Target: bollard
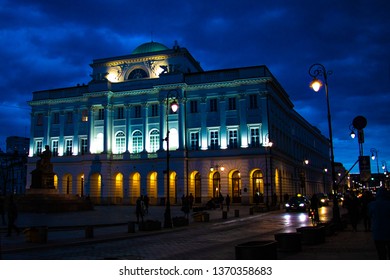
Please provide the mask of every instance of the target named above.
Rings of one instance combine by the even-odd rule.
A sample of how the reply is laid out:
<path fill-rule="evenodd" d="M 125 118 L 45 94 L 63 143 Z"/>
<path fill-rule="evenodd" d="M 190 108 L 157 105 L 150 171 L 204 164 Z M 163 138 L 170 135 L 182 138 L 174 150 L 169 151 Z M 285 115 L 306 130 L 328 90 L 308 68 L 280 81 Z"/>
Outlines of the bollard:
<path fill-rule="evenodd" d="M 227 211 L 223 211 L 222 214 L 222 219 L 227 219 Z"/>
<path fill-rule="evenodd" d="M 135 233 L 135 222 L 128 222 L 128 233 Z"/>
<path fill-rule="evenodd" d="M 235 217 L 239 217 L 239 211 L 237 208 L 234 212 Z"/>
<path fill-rule="evenodd" d="M 85 238 L 89 239 L 94 237 L 93 226 L 86 226 L 85 231 Z"/>

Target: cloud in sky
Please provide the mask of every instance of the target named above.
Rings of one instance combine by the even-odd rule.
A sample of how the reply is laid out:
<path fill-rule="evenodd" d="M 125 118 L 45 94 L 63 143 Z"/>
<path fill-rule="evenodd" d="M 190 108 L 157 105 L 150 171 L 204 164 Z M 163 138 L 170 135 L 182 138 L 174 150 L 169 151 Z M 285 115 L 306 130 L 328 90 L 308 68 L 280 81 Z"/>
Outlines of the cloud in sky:
<path fill-rule="evenodd" d="M 81 0 L 77 1 L 0 0 L 0 58 L 3 64 L 3 74 L 0 78 L 0 145 L 4 145 L 6 137 L 12 135 L 29 136 L 30 119 L 27 101 L 31 100 L 33 91 L 66 87 L 89 82 L 91 70 L 89 66 L 93 59 L 129 54 L 140 44 L 153 40 L 172 47 L 176 39 L 181 47 L 188 49 L 205 70 L 211 70 L 258 65 L 266 65 L 288 93 L 298 112 L 327 136 L 328 132 L 325 93 L 313 93 L 308 86 L 311 79 L 307 71 L 313 63 L 320 63 L 333 72 L 328 78 L 332 116 L 335 158 L 349 169 L 358 157 L 358 144 L 349 138 L 349 126 L 355 116 L 362 115 L 367 118 L 368 124 L 365 130 L 365 154 L 369 154 L 370 147 L 379 150 L 379 160 L 390 160 L 390 149 L 387 144 L 389 136 L 387 107 L 390 103 L 390 2 L 383 0 L 350 0 L 288 1 L 276 0 L 267 2 L 254 0 L 178 1 Z"/>

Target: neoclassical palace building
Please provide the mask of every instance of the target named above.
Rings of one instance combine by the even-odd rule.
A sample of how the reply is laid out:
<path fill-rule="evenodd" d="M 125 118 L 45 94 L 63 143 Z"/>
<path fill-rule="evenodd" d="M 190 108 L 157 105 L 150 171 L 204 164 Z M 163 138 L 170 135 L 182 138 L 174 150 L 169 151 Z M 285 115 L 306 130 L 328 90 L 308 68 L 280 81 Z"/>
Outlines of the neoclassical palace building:
<path fill-rule="evenodd" d="M 329 190 L 329 176 L 323 171 L 330 166 L 329 153 L 329 140 L 318 130 L 296 112 L 288 95 L 266 66 L 260 66 L 204 71 L 188 50 L 175 44 L 172 49 L 156 42 L 149 42 L 139 46 L 130 55 L 92 60 L 92 79 L 86 85 L 33 92 L 33 96 L 29 104 L 32 108 L 28 174 L 34 169 L 39 154 L 44 150 L 46 145 L 50 146 L 55 175 L 54 184 L 59 194 L 87 196 L 96 204 L 133 204 L 140 195 L 148 195 L 151 204 L 164 204 L 168 193 L 172 204 L 179 203 L 182 196 L 192 194 L 196 203 L 203 204 L 213 197 L 230 195 L 233 203 L 250 204 L 258 194 L 267 200 L 275 194 L 279 202 L 285 194 L 325 192 Z M 27 190 L 31 184 L 31 176 L 27 176 Z M 176 105 L 176 111 L 170 105 Z"/>

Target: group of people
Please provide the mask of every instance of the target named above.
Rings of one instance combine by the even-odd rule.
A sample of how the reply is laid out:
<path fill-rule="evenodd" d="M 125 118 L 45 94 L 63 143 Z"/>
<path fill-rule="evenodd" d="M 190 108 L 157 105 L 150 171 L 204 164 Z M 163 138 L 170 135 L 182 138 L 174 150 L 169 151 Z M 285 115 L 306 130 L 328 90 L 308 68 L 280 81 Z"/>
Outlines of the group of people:
<path fill-rule="evenodd" d="M 0 213 L 2 225 L 7 225 L 7 235 L 5 236 L 9 237 L 12 235 L 12 231 L 14 231 L 18 234 L 20 233 L 20 229 L 16 226 L 16 222 L 18 215 L 18 210 L 16 204 L 12 195 L 11 195 L 8 200 L 7 207 L 6 206 L 6 201 L 4 196 L 0 196 Z M 7 220 L 6 218 L 7 215 Z"/>
<path fill-rule="evenodd" d="M 364 229 L 366 231 L 371 231 L 379 259 L 390 259 L 390 191 L 383 187 L 381 187 L 376 192 L 375 196 L 368 190 L 359 195 L 353 192 L 348 192 L 344 197 L 343 207 L 347 209 L 350 223 L 353 231 L 357 232 L 357 226 L 360 220 L 363 219 Z M 319 202 L 318 197 L 314 194 L 311 199 L 311 208 L 315 215 L 315 219 L 319 222 L 318 210 Z"/>

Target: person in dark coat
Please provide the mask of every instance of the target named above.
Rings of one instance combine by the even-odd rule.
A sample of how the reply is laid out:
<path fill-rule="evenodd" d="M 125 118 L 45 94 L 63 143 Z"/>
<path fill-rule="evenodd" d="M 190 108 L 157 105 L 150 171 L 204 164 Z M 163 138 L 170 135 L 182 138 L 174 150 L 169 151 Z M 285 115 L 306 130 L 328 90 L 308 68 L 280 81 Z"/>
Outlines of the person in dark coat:
<path fill-rule="evenodd" d="M 7 211 L 8 219 L 8 232 L 6 236 L 8 237 L 12 235 L 12 231 L 15 230 L 18 235 L 20 232 L 19 228 L 17 227 L 15 223 L 17 219 L 18 215 L 18 211 L 16 203 L 15 203 L 12 195 L 11 195 L 9 200 L 8 207 L 8 213 Z"/>
<path fill-rule="evenodd" d="M 360 215 L 360 203 L 359 198 L 354 194 L 356 193 L 351 193 L 348 202 L 347 206 L 348 212 L 353 231 L 357 232 L 357 225 L 359 221 Z"/>
<path fill-rule="evenodd" d="M 382 187 L 377 191 L 376 196 L 376 200 L 369 203 L 368 207 L 369 215 L 371 219 L 372 227 L 372 236 L 374 240 L 378 256 L 380 260 L 390 259 L 390 196 L 389 191 Z"/>
<path fill-rule="evenodd" d="M 364 225 L 365 231 L 370 231 L 371 229 L 371 220 L 368 211 L 368 207 L 369 203 L 373 201 L 373 197 L 371 192 L 369 191 L 365 191 L 362 196 L 361 201 L 362 208 L 361 210 L 363 218 Z"/>
<path fill-rule="evenodd" d="M 314 220 L 317 222 L 319 222 L 319 211 L 318 213 L 319 202 L 318 198 L 316 194 L 313 194 L 311 198 L 310 204 L 310 208 L 314 211 Z"/>
<path fill-rule="evenodd" d="M 143 224 L 144 220 L 144 203 L 141 197 L 139 197 L 136 202 L 136 211 L 137 223 L 139 223 L 141 217 L 141 221 Z"/>

